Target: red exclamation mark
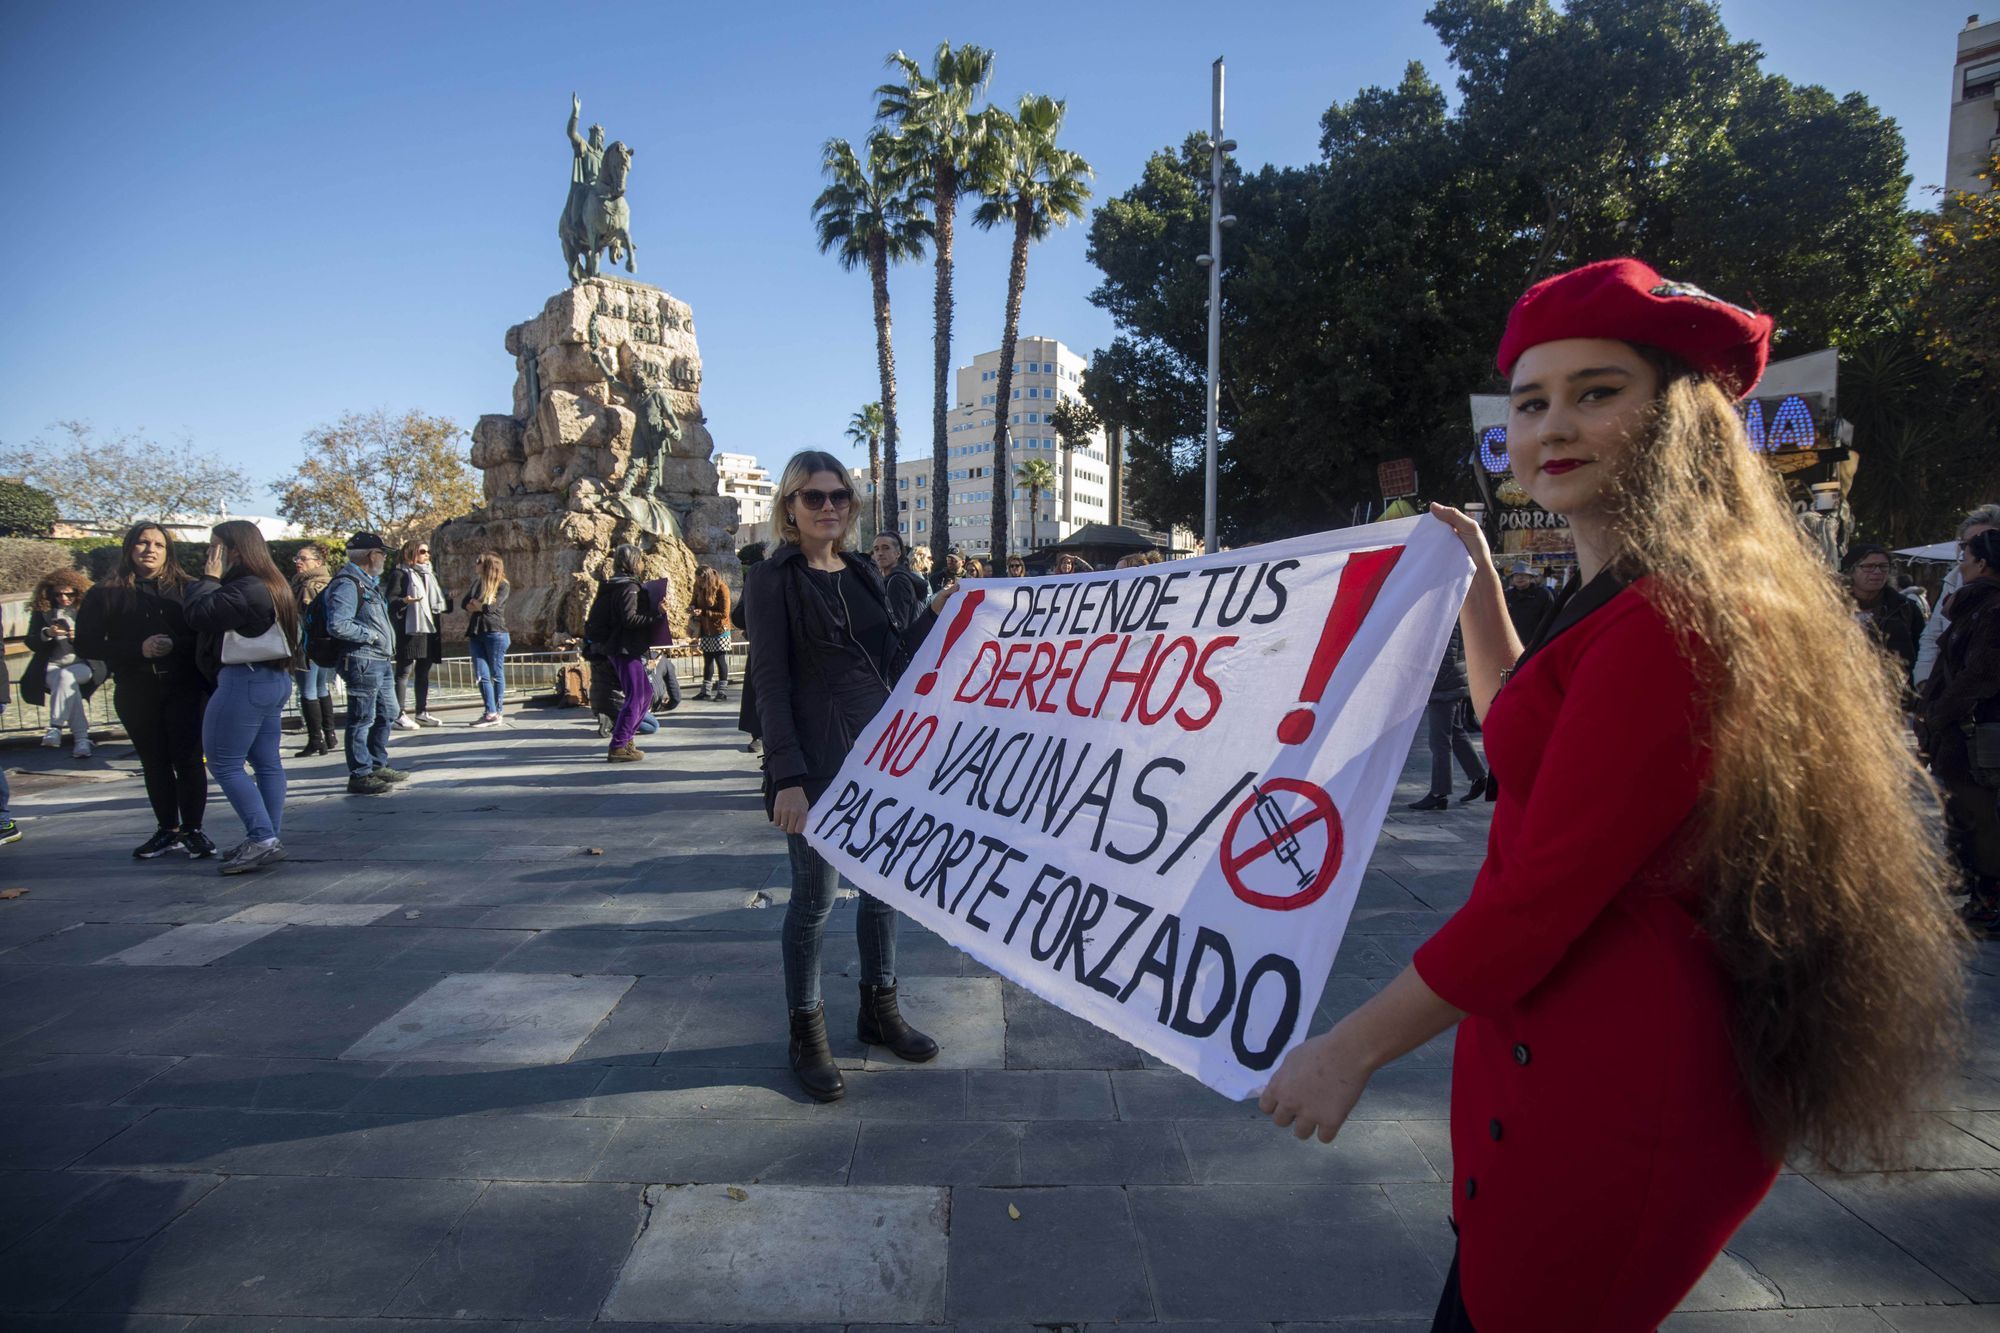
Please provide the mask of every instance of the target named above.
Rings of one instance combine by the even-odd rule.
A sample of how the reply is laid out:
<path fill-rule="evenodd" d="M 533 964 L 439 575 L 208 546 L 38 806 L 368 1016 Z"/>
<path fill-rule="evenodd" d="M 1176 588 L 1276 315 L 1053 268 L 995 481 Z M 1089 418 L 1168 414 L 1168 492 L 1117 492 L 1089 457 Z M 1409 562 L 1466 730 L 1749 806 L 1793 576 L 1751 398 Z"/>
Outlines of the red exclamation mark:
<path fill-rule="evenodd" d="M 1354 553 L 1345 564 L 1299 697 L 1301 706 L 1288 711 L 1277 725 L 1277 738 L 1286 745 L 1303 743 L 1312 733 L 1316 708 L 1339 661 L 1352 642 L 1404 548 L 1399 546 Z"/>
<path fill-rule="evenodd" d="M 965 631 L 974 612 L 984 599 L 985 589 L 971 589 L 960 593 L 957 612 L 947 628 L 936 664 L 940 668 L 957 640 Z M 934 669 L 922 675 L 915 690 L 918 695 L 928 695 L 937 683 L 938 670 Z"/>

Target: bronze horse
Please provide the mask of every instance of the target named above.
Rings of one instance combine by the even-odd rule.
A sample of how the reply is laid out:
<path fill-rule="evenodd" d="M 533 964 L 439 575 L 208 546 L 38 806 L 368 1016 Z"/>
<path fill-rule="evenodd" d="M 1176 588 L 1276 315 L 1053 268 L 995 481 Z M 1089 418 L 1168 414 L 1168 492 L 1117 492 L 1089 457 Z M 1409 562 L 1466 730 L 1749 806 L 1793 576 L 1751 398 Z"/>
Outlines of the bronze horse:
<path fill-rule="evenodd" d="M 600 251 L 608 251 L 613 264 L 622 261 L 627 272 L 636 272 L 636 249 L 629 235 L 629 208 L 624 194 L 634 152 L 623 141 L 615 141 L 606 149 L 602 168 L 573 222 L 567 206 L 558 226 L 571 283 L 599 275 Z"/>

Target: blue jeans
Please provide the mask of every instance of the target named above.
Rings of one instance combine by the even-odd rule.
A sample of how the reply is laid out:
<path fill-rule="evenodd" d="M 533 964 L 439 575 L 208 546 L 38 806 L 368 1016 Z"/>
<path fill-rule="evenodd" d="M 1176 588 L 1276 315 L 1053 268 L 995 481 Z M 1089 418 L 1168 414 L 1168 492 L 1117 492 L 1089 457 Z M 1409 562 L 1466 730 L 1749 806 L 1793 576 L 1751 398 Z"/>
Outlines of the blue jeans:
<path fill-rule="evenodd" d="M 782 928 L 783 962 L 788 1006 L 797 1011 L 816 1008 L 821 998 L 821 958 L 825 925 L 833 907 L 839 883 L 839 873 L 799 835 L 788 835 L 792 875 L 791 896 Z M 857 931 L 863 983 L 873 986 L 894 986 L 898 914 L 888 904 L 864 892 L 860 894 Z"/>
<path fill-rule="evenodd" d="M 487 714 L 501 714 L 504 694 L 504 656 L 510 642 L 509 633 L 501 632 L 469 635 L 468 644 L 474 673 Z"/>
<path fill-rule="evenodd" d="M 400 711 L 396 699 L 394 665 L 389 659 L 350 655 L 342 658 L 339 670 L 347 692 L 349 722 L 345 737 L 345 754 L 351 777 L 362 777 L 388 764 L 387 739 Z"/>
<path fill-rule="evenodd" d="M 331 698 L 331 686 L 336 674 L 336 667 L 308 663 L 305 669 L 293 672 L 293 678 L 297 684 L 300 701 Z"/>
<path fill-rule="evenodd" d="M 210 770 L 252 840 L 264 841 L 280 837 L 286 780 L 280 757 L 280 716 L 292 684 L 283 666 L 224 665 L 203 717 L 202 739 Z"/>

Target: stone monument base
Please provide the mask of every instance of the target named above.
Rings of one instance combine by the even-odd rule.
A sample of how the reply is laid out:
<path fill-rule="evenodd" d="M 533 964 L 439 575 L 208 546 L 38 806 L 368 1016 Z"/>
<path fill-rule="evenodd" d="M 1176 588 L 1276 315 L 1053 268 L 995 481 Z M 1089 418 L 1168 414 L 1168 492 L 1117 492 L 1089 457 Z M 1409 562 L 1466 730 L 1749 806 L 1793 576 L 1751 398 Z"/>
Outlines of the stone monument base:
<path fill-rule="evenodd" d="M 454 599 L 470 584 L 478 555 L 490 551 L 504 559 L 512 592 L 504 615 L 515 646 L 542 650 L 579 633 L 615 546 L 630 542 L 646 552 L 646 578 L 671 578 L 670 624 L 683 628 L 696 569 L 705 563 L 736 584 L 737 501 L 720 495 L 699 394 L 701 364 L 689 307 L 655 287 L 615 278 L 588 279 L 549 299 L 540 315 L 508 330 L 505 347 L 518 361 L 512 413 L 481 416 L 473 433 L 472 463 L 482 470 L 485 502 L 470 514 L 441 526 L 433 537 L 433 560 Z M 462 613 L 446 631 L 464 632 Z"/>

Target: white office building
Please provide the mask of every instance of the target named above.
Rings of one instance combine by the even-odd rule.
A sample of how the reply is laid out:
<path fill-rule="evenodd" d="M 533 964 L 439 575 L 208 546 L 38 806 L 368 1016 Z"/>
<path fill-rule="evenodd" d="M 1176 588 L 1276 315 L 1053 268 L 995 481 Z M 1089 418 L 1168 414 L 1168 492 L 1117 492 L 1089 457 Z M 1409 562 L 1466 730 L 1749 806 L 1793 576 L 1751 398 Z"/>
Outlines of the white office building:
<path fill-rule="evenodd" d="M 737 540 L 739 545 L 772 540 L 771 520 L 774 506 L 777 483 L 755 457 L 743 454 L 719 452 L 712 457 L 718 476 L 718 494 L 737 499 L 739 508 Z"/>
<path fill-rule="evenodd" d="M 940 521 L 949 529 L 948 545 L 984 555 L 990 545 L 993 493 L 1004 484 L 1011 492 L 1010 542 L 1016 552 L 1028 551 L 1032 540 L 1028 489 L 994 474 L 993 435 L 998 411 L 1000 352 L 982 353 L 956 372 L 955 405 L 948 416 L 948 500 L 940 507 L 931 484 L 932 462 L 928 413 L 907 414 L 901 423 L 896 511 L 899 529 L 912 545 L 929 545 Z M 1079 398 L 1086 362 L 1055 339 L 1025 336 L 1018 339 L 1008 405 L 1011 463 L 1044 458 L 1058 479 L 1055 490 L 1042 495 L 1031 525 L 1034 547 L 1054 545 L 1087 523 L 1109 523 L 1109 464 L 1103 432 L 1095 432 L 1087 444 L 1072 451 L 1062 449 L 1050 416 L 1063 400 Z M 863 468 L 859 475 L 866 494 L 873 496 L 875 481 Z"/>
<path fill-rule="evenodd" d="M 1977 177 L 1986 170 L 1994 152 L 2000 149 L 2000 19 L 1982 24 L 1974 13 L 1958 35 L 1956 59 L 1952 76 L 1945 184 L 1946 190 L 1970 192 L 2000 184 L 1990 180 L 1982 184 Z"/>

